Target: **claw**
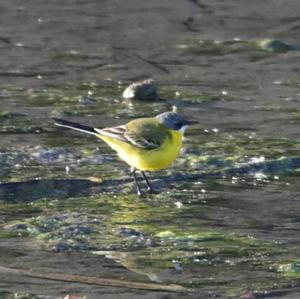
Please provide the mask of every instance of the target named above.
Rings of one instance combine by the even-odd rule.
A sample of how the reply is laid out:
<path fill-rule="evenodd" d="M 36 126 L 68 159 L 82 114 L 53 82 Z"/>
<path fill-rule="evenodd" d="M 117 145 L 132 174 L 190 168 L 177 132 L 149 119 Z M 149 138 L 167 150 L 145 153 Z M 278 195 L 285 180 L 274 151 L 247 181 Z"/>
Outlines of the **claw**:
<path fill-rule="evenodd" d="M 141 197 L 144 195 L 142 191 L 141 190 L 140 186 L 137 179 L 136 173 L 136 169 L 133 167 L 131 167 L 130 171 L 133 175 L 135 181 L 136 191 L 138 196 Z M 160 193 L 152 187 L 147 177 L 144 172 L 145 171 L 141 171 L 141 175 L 142 174 L 145 181 L 147 185 L 147 193 L 154 194 Z"/>
<path fill-rule="evenodd" d="M 148 187 L 147 190 L 148 193 L 153 194 L 159 194 L 159 191 L 155 189 L 151 188 L 153 187 Z"/>

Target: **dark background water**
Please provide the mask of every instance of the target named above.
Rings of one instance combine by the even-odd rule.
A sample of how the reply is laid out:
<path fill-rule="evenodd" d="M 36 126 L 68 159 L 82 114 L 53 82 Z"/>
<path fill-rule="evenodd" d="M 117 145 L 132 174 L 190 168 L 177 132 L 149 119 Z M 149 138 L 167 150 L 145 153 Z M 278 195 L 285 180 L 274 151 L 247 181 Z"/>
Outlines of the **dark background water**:
<path fill-rule="evenodd" d="M 297 1 L 186 1 L 181 0 L 163 1 L 12 1 L 0 2 L 0 98 L 1 170 L 0 199 L 3 203 L 0 217 L 2 230 L 0 248 L 2 265 L 18 268 L 88 275 L 125 277 L 129 279 L 153 279 L 182 284 L 194 283 L 200 294 L 185 294 L 188 298 L 205 298 L 216 295 L 222 298 L 236 298 L 245 290 L 258 291 L 261 299 L 265 290 L 270 291 L 269 298 L 299 298 L 299 292 L 299 187 L 300 149 L 299 145 L 300 95 L 299 65 L 300 5 Z M 99 126 L 120 124 L 132 118 L 151 115 L 170 109 L 173 105 L 179 105 L 182 112 L 200 121 L 200 126 L 188 131 L 183 155 L 171 170 L 160 174 L 155 183 L 163 193 L 150 199 L 138 199 L 132 196 L 126 169 L 103 144 L 81 135 L 60 131 L 53 127 L 51 117 L 58 116 Z M 182 298 L 177 295 L 109 288 L 86 287 L 79 285 L 54 284 L 45 290 L 43 281 L 9 278 L 4 274 L 0 280 L 0 289 L 9 292 L 23 291 L 40 295 L 59 296 L 68 293 L 85 295 L 89 298 L 111 297 Z M 128 83 L 149 77 L 154 78 L 160 86 L 163 100 L 156 102 L 121 101 L 122 91 Z M 61 244 L 69 230 L 80 225 L 76 219 L 80 219 L 97 232 L 91 240 L 70 244 L 71 253 L 54 253 L 49 248 L 65 248 Z M 109 180 L 103 188 L 112 195 L 103 194 L 102 185 L 95 187 L 85 180 L 89 175 Z M 26 236 L 17 238 L 14 225 L 17 220 L 26 225 Z M 52 217 L 66 217 L 68 224 L 62 223 L 63 232 L 54 225 Z M 91 254 L 91 250 L 110 251 L 111 260 Z M 291 46 L 282 48 L 261 42 L 267 38 Z M 147 237 L 151 241 L 161 238 L 159 245 L 148 246 L 143 243 Z M 101 218 L 101 224 L 93 225 L 88 214 Z M 281 265 L 288 265 L 285 275 L 279 274 Z M 93 102 L 82 101 L 87 94 L 92 94 Z M 207 236 L 207 231 L 216 233 L 216 241 Z M 166 256 L 166 245 L 173 255 Z M 65 166 L 71 167 L 70 174 L 66 174 Z M 42 216 L 38 222 L 29 219 Z M 153 255 L 162 257 L 152 262 Z M 44 225 L 48 227 L 45 232 L 39 228 Z M 183 204 L 183 209 L 178 209 L 178 203 Z M 138 252 L 128 257 L 128 252 Z M 113 260 L 121 260 L 121 266 Z M 251 244 L 252 238 L 259 243 Z"/>

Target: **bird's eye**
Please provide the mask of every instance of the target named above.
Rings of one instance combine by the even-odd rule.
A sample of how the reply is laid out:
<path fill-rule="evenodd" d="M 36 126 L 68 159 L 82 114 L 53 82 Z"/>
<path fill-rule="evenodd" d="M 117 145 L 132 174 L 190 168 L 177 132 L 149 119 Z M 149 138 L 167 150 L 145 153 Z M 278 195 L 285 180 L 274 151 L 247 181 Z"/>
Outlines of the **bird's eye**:
<path fill-rule="evenodd" d="M 175 129 L 178 130 L 182 127 L 181 122 L 176 122 L 174 125 Z"/>

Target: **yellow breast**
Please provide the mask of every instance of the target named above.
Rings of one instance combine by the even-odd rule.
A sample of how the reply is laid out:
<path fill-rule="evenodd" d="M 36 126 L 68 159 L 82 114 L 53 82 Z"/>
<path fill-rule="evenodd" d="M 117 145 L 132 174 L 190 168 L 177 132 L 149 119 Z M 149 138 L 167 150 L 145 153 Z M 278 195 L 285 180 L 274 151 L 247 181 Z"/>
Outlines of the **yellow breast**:
<path fill-rule="evenodd" d="M 182 143 L 182 137 L 183 135 L 180 131 L 170 130 L 170 134 L 171 138 L 166 138 L 165 142 L 158 148 L 150 150 L 138 148 L 132 145 L 122 141 L 106 136 L 100 135 L 99 133 L 98 137 L 104 141 L 113 149 L 118 153 L 119 157 L 129 165 L 139 170 L 146 171 L 156 171 L 168 167 L 177 157 L 180 151 Z"/>

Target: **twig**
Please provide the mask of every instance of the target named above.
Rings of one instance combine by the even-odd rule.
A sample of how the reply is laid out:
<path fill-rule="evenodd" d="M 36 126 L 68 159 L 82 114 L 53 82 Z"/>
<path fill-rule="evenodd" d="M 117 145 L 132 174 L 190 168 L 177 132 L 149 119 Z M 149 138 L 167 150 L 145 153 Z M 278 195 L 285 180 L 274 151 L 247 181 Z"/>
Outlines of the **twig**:
<path fill-rule="evenodd" d="M 184 287 L 176 284 L 164 284 L 143 282 L 129 281 L 113 278 L 106 278 L 94 277 L 75 275 L 60 273 L 41 273 L 24 270 L 17 269 L 0 266 L 0 272 L 9 274 L 18 275 L 22 275 L 30 277 L 42 279 L 59 281 L 66 282 L 70 282 L 86 284 L 98 285 L 116 287 L 122 287 L 132 289 L 139 289 L 155 291 L 182 292 L 193 292 L 193 290 Z"/>

